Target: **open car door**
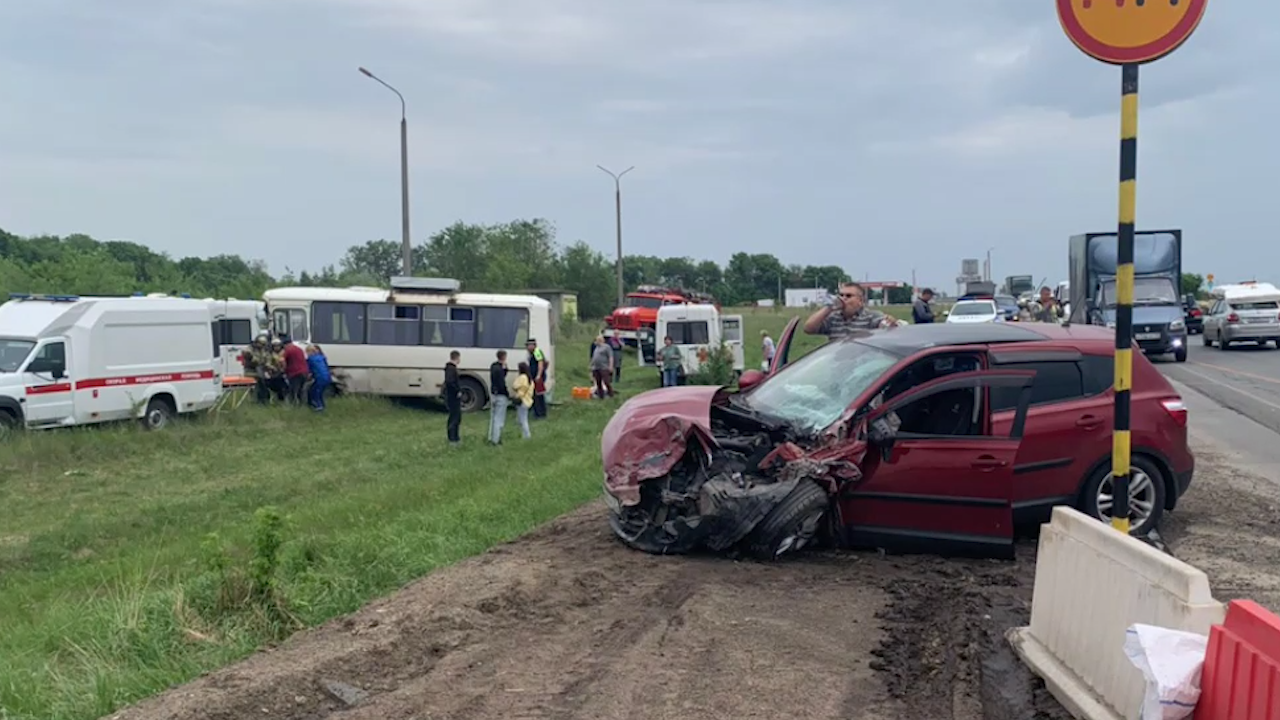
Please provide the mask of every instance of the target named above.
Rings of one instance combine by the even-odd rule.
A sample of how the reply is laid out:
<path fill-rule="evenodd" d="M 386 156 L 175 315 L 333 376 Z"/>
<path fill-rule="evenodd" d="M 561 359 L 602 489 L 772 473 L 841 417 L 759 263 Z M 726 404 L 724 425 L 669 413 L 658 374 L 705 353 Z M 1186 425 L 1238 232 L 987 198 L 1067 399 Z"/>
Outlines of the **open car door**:
<path fill-rule="evenodd" d="M 1012 558 L 1014 530 L 1011 505 L 1013 469 L 1023 433 L 1034 371 L 988 370 L 947 375 L 903 392 L 854 422 L 858 439 L 869 443 L 862 467 L 863 479 L 843 489 L 838 504 L 840 520 L 851 543 L 898 551 L 985 557 Z M 992 436 L 987 387 L 1021 388 L 1015 418 L 1006 435 Z"/>
<path fill-rule="evenodd" d="M 773 374 L 789 363 L 789 355 L 791 347 L 795 334 L 800 322 L 800 317 L 795 317 L 788 324 L 779 338 L 775 346 L 775 355 L 768 369 L 769 374 Z"/>

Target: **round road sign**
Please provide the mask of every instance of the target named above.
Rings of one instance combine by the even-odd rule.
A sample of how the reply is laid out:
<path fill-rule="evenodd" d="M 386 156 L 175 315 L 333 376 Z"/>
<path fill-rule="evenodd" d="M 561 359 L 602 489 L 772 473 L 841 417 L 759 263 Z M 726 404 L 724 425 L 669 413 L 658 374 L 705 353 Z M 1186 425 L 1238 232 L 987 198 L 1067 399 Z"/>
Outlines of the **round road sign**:
<path fill-rule="evenodd" d="M 1173 52 L 1193 33 L 1203 16 L 1208 0 L 1056 0 L 1059 19 L 1067 35 L 1079 49 L 1098 60 L 1113 64 L 1135 64 L 1151 62 Z"/>

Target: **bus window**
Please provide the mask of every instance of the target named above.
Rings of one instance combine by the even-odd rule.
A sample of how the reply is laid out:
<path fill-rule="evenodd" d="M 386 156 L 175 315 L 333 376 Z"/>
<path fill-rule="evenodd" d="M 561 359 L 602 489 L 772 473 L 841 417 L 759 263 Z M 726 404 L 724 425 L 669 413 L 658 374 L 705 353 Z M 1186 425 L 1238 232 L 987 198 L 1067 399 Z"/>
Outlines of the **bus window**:
<path fill-rule="evenodd" d="M 478 309 L 478 331 L 477 346 L 489 348 L 517 348 L 529 334 L 529 314 L 526 309 L 518 308 L 485 307 Z"/>
<path fill-rule="evenodd" d="M 273 323 L 276 334 L 288 334 L 291 341 L 300 342 L 309 342 L 310 336 L 306 312 L 302 309 L 277 309 L 274 313 Z"/>
<path fill-rule="evenodd" d="M 398 306 L 387 304 L 375 304 L 369 306 L 368 317 L 368 343 L 374 345 L 416 346 L 423 344 L 421 340 L 423 327 L 419 320 L 419 306 Z"/>
<path fill-rule="evenodd" d="M 315 333 L 314 341 L 321 344 L 327 343 L 340 344 L 364 344 L 366 340 L 365 331 L 366 306 L 361 303 L 339 302 L 317 302 L 312 305 L 314 315 Z"/>

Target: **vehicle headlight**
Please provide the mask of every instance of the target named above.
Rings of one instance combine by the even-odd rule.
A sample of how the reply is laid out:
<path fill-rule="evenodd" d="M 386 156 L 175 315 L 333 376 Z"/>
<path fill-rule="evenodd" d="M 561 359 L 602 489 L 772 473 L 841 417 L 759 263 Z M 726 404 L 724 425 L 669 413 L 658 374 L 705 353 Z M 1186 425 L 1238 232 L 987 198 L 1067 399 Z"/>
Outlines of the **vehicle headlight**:
<path fill-rule="evenodd" d="M 1181 319 L 1173 320 L 1169 325 L 1169 329 L 1172 331 L 1179 331 L 1185 329 L 1185 321 Z"/>

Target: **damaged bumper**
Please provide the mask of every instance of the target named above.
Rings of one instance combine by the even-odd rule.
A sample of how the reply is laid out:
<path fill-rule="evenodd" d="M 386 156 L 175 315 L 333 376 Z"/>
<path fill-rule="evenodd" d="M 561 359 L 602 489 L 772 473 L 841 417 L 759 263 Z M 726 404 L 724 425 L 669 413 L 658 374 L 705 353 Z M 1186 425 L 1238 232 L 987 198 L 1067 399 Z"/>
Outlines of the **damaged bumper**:
<path fill-rule="evenodd" d="M 631 547 L 654 554 L 680 554 L 697 550 L 726 551 L 748 539 L 803 481 L 813 480 L 833 494 L 840 484 L 860 477 L 855 458 L 848 455 L 848 448 L 807 449 L 741 418 L 725 418 L 712 404 L 716 388 L 672 388 L 703 396 L 702 412 L 665 412 L 637 413 L 638 408 L 624 406 L 606 429 L 603 450 L 605 461 L 604 489 L 613 532 Z M 752 545 L 760 544 L 760 538 L 752 538 Z"/>

